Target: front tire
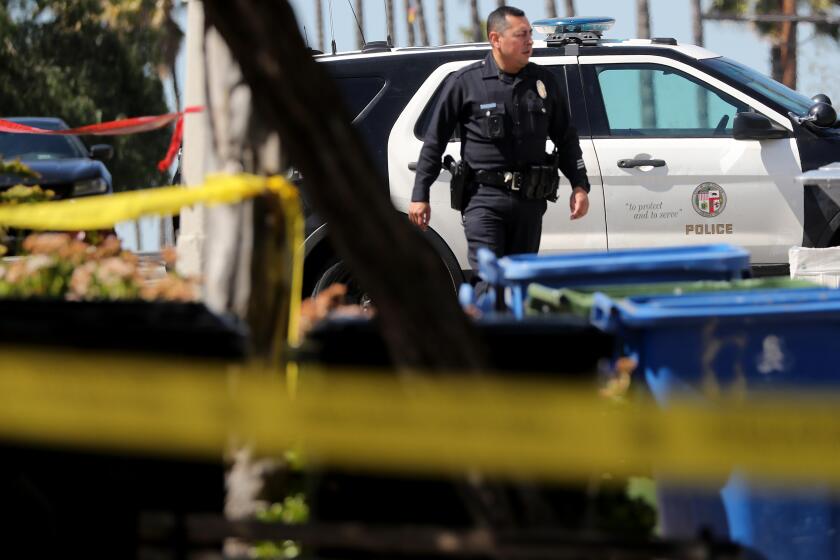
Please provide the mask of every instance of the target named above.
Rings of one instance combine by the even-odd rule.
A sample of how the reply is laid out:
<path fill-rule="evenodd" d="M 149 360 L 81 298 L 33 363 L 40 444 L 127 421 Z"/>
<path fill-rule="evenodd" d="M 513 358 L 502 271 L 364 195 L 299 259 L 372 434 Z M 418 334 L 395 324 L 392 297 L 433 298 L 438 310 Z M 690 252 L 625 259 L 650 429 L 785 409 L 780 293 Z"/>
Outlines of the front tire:
<path fill-rule="evenodd" d="M 369 308 L 373 305 L 370 296 L 361 287 L 352 275 L 346 266 L 343 261 L 339 261 L 326 268 L 314 286 L 312 293 L 313 297 L 318 295 L 332 285 L 338 283 L 345 285 L 347 290 L 343 303 L 350 305 L 358 305 L 365 309 Z"/>

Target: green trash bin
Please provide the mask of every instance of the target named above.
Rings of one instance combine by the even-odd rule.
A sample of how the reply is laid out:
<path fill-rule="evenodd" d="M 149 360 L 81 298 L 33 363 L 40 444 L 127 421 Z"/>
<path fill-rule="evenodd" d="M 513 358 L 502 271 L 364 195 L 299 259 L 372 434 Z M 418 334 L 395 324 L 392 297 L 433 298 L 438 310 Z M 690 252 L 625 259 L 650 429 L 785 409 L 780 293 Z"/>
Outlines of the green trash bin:
<path fill-rule="evenodd" d="M 738 290 L 759 290 L 813 288 L 817 286 L 812 282 L 804 280 L 793 280 L 787 277 L 768 277 L 762 278 L 724 281 L 710 280 L 690 282 L 677 282 L 633 284 L 619 284 L 570 288 L 552 288 L 533 282 L 527 287 L 526 314 L 532 315 L 566 313 L 588 318 L 592 307 L 594 292 L 601 292 L 613 299 L 622 299 L 630 296 L 653 295 L 677 295 L 690 293 Z"/>

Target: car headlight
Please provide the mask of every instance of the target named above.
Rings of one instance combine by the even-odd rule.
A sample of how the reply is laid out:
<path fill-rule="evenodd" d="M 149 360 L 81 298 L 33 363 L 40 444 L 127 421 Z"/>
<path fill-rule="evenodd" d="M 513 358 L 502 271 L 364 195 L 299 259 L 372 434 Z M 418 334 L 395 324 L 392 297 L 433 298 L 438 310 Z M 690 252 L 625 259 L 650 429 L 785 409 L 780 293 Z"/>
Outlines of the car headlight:
<path fill-rule="evenodd" d="M 79 196 L 106 193 L 108 190 L 108 184 L 102 177 L 88 180 L 79 181 L 74 184 L 72 196 Z"/>

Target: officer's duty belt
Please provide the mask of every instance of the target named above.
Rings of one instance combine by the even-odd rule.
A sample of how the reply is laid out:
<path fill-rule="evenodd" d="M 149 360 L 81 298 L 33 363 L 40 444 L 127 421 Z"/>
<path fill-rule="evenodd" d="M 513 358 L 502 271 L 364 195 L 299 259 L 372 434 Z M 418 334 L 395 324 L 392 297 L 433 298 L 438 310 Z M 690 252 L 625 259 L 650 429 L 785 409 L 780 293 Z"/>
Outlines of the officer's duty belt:
<path fill-rule="evenodd" d="M 527 174 L 523 172 L 493 171 L 479 170 L 475 170 L 475 182 L 512 191 L 519 191 L 524 185 L 527 178 Z"/>

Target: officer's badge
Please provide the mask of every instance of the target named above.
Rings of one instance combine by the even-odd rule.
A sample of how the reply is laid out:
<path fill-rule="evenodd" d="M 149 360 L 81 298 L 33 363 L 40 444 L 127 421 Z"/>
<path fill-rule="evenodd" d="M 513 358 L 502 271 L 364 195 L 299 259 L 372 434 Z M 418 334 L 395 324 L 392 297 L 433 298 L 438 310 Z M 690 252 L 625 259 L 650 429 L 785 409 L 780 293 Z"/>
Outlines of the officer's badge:
<path fill-rule="evenodd" d="M 536 85 L 536 90 L 539 95 L 544 100 L 547 96 L 547 91 L 545 85 L 542 80 L 537 80 Z"/>

